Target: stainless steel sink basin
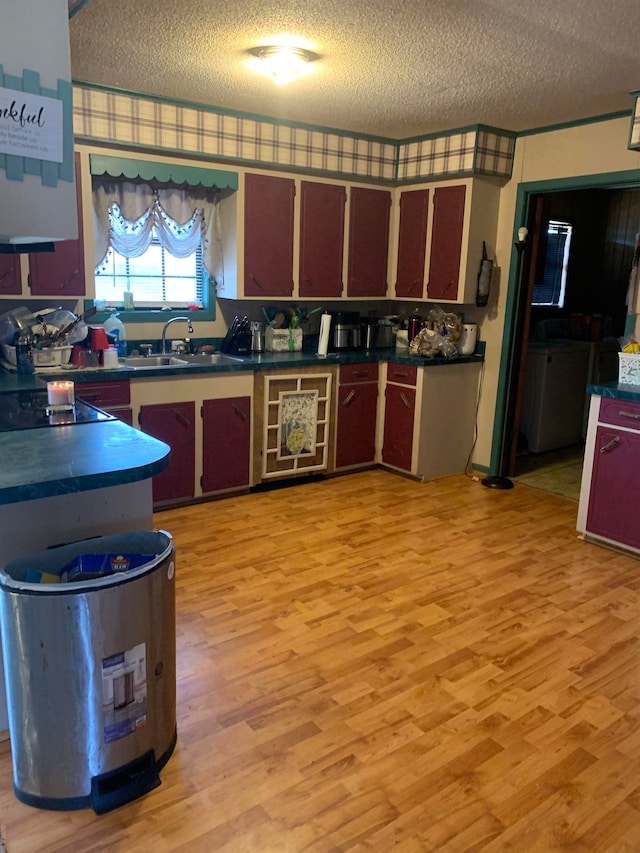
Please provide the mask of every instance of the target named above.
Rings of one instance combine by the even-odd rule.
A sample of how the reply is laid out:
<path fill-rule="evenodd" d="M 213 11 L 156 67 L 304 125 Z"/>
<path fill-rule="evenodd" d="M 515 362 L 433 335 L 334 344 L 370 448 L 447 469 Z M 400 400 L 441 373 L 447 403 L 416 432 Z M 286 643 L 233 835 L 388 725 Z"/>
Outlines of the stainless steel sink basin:
<path fill-rule="evenodd" d="M 137 356 L 126 357 L 119 360 L 121 364 L 137 369 L 156 369 L 160 367 L 172 368 L 189 366 L 189 362 L 180 357 L 169 355 L 157 355 L 155 356 Z"/>
<path fill-rule="evenodd" d="M 234 364 L 242 363 L 244 359 L 220 353 L 208 354 L 182 355 L 177 356 L 169 354 L 165 355 L 139 356 L 130 356 L 119 360 L 120 365 L 136 370 L 146 370 L 162 368 L 173 369 L 182 367 L 187 368 L 199 365 Z"/>
<path fill-rule="evenodd" d="M 236 364 L 241 363 L 245 360 L 243 358 L 220 353 L 200 353 L 202 354 L 186 355 L 181 355 L 180 358 L 183 359 L 190 364 L 198 365 L 199 364 L 205 365 L 226 364 Z"/>

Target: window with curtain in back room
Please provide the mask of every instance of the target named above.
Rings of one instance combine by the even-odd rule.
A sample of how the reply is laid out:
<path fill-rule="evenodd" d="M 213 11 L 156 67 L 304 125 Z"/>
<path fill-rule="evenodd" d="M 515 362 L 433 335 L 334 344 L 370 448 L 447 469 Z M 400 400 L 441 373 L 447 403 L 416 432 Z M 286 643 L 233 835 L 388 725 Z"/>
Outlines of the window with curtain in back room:
<path fill-rule="evenodd" d="M 537 275 L 533 290 L 532 305 L 564 307 L 568 265 L 572 233 L 572 226 L 569 222 L 556 220 L 549 220 L 546 232 L 546 248 L 544 254 L 544 264 L 538 267 L 541 274 Z"/>

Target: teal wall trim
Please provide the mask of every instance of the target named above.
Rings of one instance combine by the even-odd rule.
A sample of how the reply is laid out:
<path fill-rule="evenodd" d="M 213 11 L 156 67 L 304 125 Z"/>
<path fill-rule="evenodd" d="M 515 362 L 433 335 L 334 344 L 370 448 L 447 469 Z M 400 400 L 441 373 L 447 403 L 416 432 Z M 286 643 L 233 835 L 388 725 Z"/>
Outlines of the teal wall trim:
<path fill-rule="evenodd" d="M 112 177 L 142 178 L 147 181 L 156 180 L 165 183 L 185 184 L 192 186 L 216 187 L 220 189 L 238 190 L 238 174 L 234 172 L 188 166 L 173 163 L 138 160 L 121 157 L 113 157 L 104 155 L 90 154 L 90 166 L 91 174 L 96 175 L 107 174 Z"/>
<path fill-rule="evenodd" d="M 511 375 L 514 356 L 515 332 L 515 319 L 521 306 L 521 300 L 527 296 L 517 291 L 516 282 L 517 270 L 516 251 L 513 247 L 509 272 L 497 394 L 490 467 L 493 473 L 499 470 L 505 446 L 505 432 L 508 399 L 518 378 Z M 570 190 L 601 188 L 607 186 L 640 185 L 640 169 L 541 181 L 518 184 L 512 239 L 513 244 L 517 241 L 517 229 L 526 224 L 532 196 L 540 193 Z"/>
<path fill-rule="evenodd" d="M 581 119 L 563 123 L 525 130 L 517 133 L 517 138 L 541 134 L 597 123 L 613 120 L 619 118 L 625 118 L 631 115 L 630 109 L 609 114 Z"/>

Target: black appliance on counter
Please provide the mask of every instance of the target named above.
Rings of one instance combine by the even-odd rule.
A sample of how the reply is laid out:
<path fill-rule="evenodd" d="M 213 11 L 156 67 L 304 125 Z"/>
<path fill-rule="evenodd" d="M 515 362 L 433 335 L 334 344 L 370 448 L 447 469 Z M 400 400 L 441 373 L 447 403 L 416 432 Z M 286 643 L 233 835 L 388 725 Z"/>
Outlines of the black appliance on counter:
<path fill-rule="evenodd" d="M 4 432 L 45 427 L 103 422 L 117 420 L 115 416 L 108 414 L 77 398 L 71 409 L 67 411 L 54 411 L 49 409 L 46 389 L 21 390 L 0 394 L 0 432 Z"/>
<path fill-rule="evenodd" d="M 361 345 L 360 328 L 360 315 L 356 312 L 339 312 L 332 314 L 331 335 L 331 349 L 338 350 L 349 350 L 360 349 Z"/>
<path fill-rule="evenodd" d="M 378 318 L 361 318 L 361 342 L 362 348 L 366 350 L 375 349 L 388 348 L 393 346 L 393 336 L 391 323 L 383 321 Z"/>

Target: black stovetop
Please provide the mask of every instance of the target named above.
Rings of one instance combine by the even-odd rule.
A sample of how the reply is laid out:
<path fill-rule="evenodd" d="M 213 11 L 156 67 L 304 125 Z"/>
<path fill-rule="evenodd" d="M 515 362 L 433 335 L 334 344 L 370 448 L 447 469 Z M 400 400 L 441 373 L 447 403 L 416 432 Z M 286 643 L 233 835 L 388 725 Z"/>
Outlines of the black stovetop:
<path fill-rule="evenodd" d="M 38 428 L 102 422 L 116 420 L 116 418 L 77 398 L 73 407 L 67 411 L 49 410 L 47 403 L 47 389 L 14 391 L 0 395 L 0 432 Z"/>

